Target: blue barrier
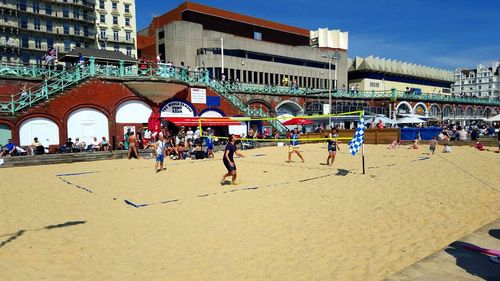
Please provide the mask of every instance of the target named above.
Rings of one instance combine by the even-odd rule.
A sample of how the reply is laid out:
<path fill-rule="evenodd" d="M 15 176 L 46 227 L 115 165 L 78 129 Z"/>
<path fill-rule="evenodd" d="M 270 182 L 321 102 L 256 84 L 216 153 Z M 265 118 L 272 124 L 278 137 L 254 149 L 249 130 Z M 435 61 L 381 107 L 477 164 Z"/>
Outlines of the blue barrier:
<path fill-rule="evenodd" d="M 401 140 L 407 141 L 410 140 L 414 140 L 420 137 L 421 140 L 430 140 L 434 137 L 436 137 L 437 138 L 442 129 L 438 127 L 415 128 L 413 128 L 407 127 L 405 128 L 401 128 Z"/>

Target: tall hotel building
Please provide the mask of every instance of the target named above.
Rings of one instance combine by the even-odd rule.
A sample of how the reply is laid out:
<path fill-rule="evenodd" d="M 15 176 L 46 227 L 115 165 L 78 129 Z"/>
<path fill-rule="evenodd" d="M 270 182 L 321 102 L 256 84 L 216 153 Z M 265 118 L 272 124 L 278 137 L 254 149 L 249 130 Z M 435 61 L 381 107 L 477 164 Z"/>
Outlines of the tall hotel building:
<path fill-rule="evenodd" d="M 41 64 L 45 54 L 54 47 L 57 51 L 59 57 L 71 51 L 74 47 L 97 48 L 104 48 L 123 52 L 132 56 L 136 55 L 135 34 L 135 0 L 0 0 L 0 61 L 4 63 L 30 63 Z"/>

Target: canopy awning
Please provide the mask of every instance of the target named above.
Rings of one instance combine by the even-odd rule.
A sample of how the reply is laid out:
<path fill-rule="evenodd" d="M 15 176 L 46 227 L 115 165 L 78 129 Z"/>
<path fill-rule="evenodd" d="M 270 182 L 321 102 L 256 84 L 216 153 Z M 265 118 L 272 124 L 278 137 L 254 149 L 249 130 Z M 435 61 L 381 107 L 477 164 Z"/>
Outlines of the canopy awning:
<path fill-rule="evenodd" d="M 202 126 L 224 126 L 237 125 L 241 125 L 241 121 L 234 120 L 228 117 L 209 117 L 205 118 L 193 117 L 163 117 L 162 119 L 166 120 L 171 122 L 177 126 L 199 126 L 200 122 Z"/>

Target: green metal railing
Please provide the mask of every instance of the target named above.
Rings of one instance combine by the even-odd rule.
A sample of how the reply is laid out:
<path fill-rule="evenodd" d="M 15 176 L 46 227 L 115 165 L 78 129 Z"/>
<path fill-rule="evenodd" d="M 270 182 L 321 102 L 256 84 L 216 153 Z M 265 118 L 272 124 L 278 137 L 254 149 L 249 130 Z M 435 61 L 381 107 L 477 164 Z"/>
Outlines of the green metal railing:
<path fill-rule="evenodd" d="M 61 72 L 62 72 L 66 69 L 62 67 L 59 69 L 52 67 L 45 68 L 34 65 L 11 64 L 5 63 L 0 63 L 0 76 L 12 76 L 22 78 L 44 79 L 45 78 L 49 79 Z"/>
<path fill-rule="evenodd" d="M 69 69 L 54 70 L 38 68 L 34 66 L 8 65 L 0 65 L 0 76 L 5 75 L 43 79 L 43 82 L 31 88 L 12 95 L 9 101 L 0 101 L 0 112 L 6 112 L 14 114 L 43 100 L 47 100 L 51 95 L 61 92 L 70 86 L 81 82 L 88 78 L 93 76 L 106 78 L 163 80 L 169 82 L 204 85 L 211 88 L 248 116 L 268 117 L 261 109 L 252 109 L 247 106 L 238 98 L 237 93 L 256 94 L 328 97 L 328 91 L 324 89 L 292 88 L 293 87 L 262 85 L 242 83 L 222 83 L 209 77 L 208 71 L 189 71 L 185 68 L 177 68 L 163 64 L 142 64 L 127 66 L 122 62 L 118 65 L 97 65 L 92 57 L 88 63 Z M 412 94 L 401 92 L 395 90 L 378 92 L 374 91 L 354 91 L 336 90 L 332 92 L 332 98 L 339 99 L 390 100 L 394 102 L 398 100 L 479 105 L 488 106 L 500 106 L 500 100 L 475 98 L 456 97 L 431 94 Z M 272 124 L 275 128 L 285 129 L 278 120 Z"/>
<path fill-rule="evenodd" d="M 95 75 L 95 66 L 94 59 L 91 59 L 87 64 L 76 66 L 76 67 L 55 73 L 50 78 L 45 78 L 43 82 L 36 85 L 30 88 L 21 90 L 20 92 L 14 95 L 11 95 L 10 101 L 0 102 L 0 112 L 6 112 L 14 114 L 28 107 L 34 106 L 41 101 L 48 100 L 50 96 L 61 92 L 71 86 L 79 83 L 87 78 Z"/>

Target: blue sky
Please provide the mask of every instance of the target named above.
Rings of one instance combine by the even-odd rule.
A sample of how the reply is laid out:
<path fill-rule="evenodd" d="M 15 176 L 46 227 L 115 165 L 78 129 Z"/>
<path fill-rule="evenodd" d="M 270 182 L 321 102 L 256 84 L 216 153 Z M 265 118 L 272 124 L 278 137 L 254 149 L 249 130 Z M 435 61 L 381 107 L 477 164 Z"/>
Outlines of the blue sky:
<path fill-rule="evenodd" d="M 474 67 L 480 63 L 490 64 L 500 59 L 500 0 L 481 0 L 477 1 L 451 0 L 355 0 L 348 1 L 318 0 L 299 1 L 295 0 L 199 0 L 195 2 L 243 14 L 312 30 L 322 27 L 326 27 L 349 32 L 349 57 L 359 56 L 364 57 L 371 55 L 452 70 L 459 67 Z M 149 25 L 151 18 L 169 11 L 185 1 L 171 0 L 136 0 L 137 25 L 139 30 Z"/>

